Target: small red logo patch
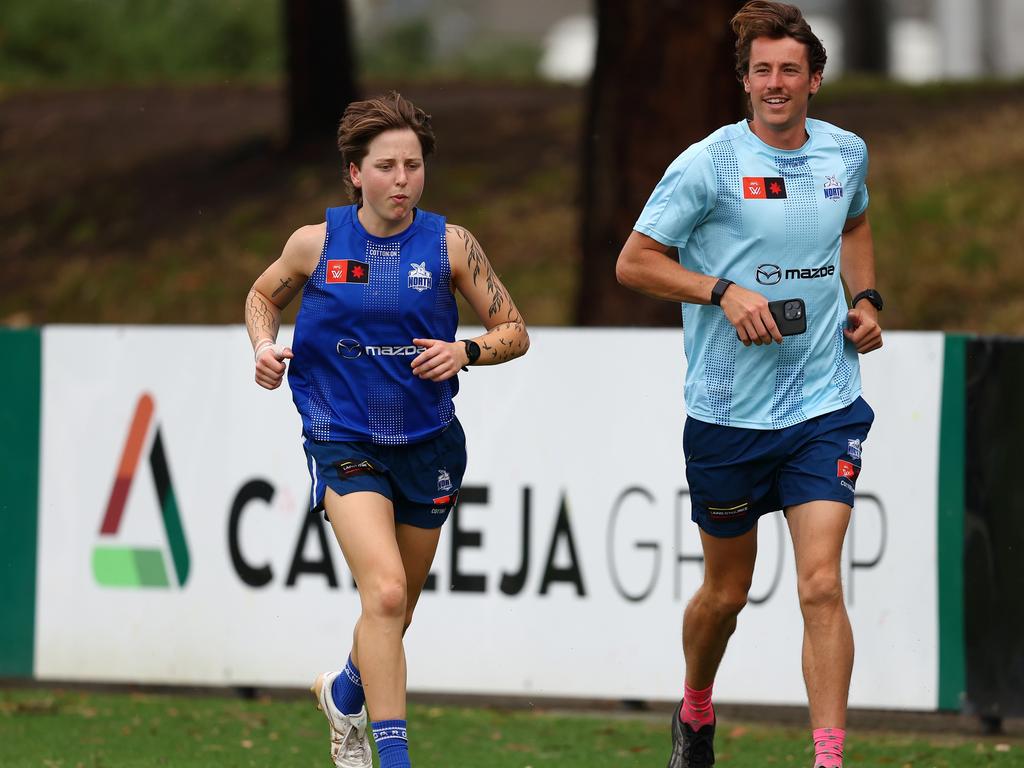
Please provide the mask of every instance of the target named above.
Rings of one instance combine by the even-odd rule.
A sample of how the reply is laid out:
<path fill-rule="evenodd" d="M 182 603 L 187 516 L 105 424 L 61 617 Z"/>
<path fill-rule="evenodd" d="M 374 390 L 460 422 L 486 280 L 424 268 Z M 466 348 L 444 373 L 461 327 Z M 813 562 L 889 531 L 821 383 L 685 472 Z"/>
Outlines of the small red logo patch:
<path fill-rule="evenodd" d="M 860 468 L 850 462 L 838 459 L 837 476 L 841 478 L 849 478 L 856 479 L 859 474 Z"/>
<path fill-rule="evenodd" d="M 743 195 L 745 199 L 766 199 L 765 185 L 763 177 L 743 177 Z"/>
<path fill-rule="evenodd" d="M 368 263 L 352 260 L 328 260 L 326 267 L 326 284 L 349 283 L 368 284 L 369 268 Z"/>
<path fill-rule="evenodd" d="M 742 182 L 744 199 L 785 199 L 787 195 L 784 177 L 743 177 Z"/>
<path fill-rule="evenodd" d="M 434 506 L 449 505 L 453 505 L 457 502 L 458 494 L 458 489 L 452 493 L 448 495 L 437 497 L 432 499 Z"/>

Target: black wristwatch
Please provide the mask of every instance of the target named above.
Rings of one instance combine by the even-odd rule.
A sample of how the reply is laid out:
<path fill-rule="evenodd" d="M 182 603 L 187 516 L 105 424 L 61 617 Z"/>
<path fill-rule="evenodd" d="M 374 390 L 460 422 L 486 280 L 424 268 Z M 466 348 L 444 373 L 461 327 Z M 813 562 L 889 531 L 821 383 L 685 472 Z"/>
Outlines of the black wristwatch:
<path fill-rule="evenodd" d="M 883 309 L 884 303 L 881 294 L 874 289 L 867 289 L 860 292 L 854 296 L 850 305 L 855 308 L 859 301 L 867 299 L 879 312 Z"/>
<path fill-rule="evenodd" d="M 734 282 L 724 278 L 720 278 L 712 289 L 710 301 L 712 305 L 720 306 L 722 298 L 728 287 L 734 284 Z"/>
<path fill-rule="evenodd" d="M 479 346 L 475 341 L 468 339 L 463 339 L 462 342 L 465 346 L 467 357 L 467 365 L 474 365 L 479 358 L 481 351 Z M 466 370 L 466 366 L 463 366 L 463 370 Z"/>

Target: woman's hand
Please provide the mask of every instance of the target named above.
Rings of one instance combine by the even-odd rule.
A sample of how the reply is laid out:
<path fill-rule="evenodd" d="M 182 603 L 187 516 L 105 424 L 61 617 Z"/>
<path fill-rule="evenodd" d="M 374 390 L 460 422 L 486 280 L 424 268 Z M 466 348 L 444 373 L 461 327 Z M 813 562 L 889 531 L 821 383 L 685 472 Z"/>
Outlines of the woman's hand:
<path fill-rule="evenodd" d="M 268 344 L 264 343 L 257 348 L 255 378 L 256 382 L 261 386 L 270 390 L 278 388 L 282 382 L 286 367 L 284 360 L 294 358 L 292 350 L 288 347 L 278 344 Z"/>
<path fill-rule="evenodd" d="M 421 379 L 438 382 L 444 381 L 456 375 L 462 367 L 468 364 L 468 358 L 465 346 L 461 341 L 448 342 L 432 339 L 413 339 L 413 343 L 417 346 L 426 348 L 413 360 L 411 365 L 414 375 Z"/>

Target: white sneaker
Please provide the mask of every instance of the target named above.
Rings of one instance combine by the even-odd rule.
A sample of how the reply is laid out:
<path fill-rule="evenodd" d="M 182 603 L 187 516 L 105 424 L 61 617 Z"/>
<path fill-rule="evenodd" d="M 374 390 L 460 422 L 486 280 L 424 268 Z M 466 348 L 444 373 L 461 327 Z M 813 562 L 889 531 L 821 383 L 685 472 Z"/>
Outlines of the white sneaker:
<path fill-rule="evenodd" d="M 368 718 L 365 706 L 357 715 L 347 715 L 341 712 L 334 703 L 331 692 L 333 681 L 340 672 L 326 672 L 319 675 L 310 689 L 317 701 L 318 710 L 323 711 L 330 725 L 331 741 L 331 755 L 336 768 L 372 768 L 372 753 L 367 732 Z"/>

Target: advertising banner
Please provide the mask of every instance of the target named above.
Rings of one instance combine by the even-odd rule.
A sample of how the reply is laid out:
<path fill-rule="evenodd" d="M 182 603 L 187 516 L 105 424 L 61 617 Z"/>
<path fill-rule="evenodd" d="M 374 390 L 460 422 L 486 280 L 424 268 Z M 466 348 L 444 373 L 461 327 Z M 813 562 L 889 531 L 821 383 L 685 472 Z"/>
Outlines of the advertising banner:
<path fill-rule="evenodd" d="M 250 347 L 243 328 L 91 328 L 47 327 L 43 339 L 43 415 L 35 665 L 37 678 L 222 685 L 307 686 L 318 671 L 343 665 L 359 598 L 328 523 L 306 511 L 309 486 L 296 415 L 286 386 L 271 393 L 254 384 Z M 411 691 L 677 700 L 684 676 L 680 639 L 682 610 L 702 580 L 699 536 L 690 514 L 682 451 L 684 358 L 679 330 L 536 330 L 527 357 L 506 365 L 463 372 L 455 409 L 466 430 L 470 461 L 456 512 L 446 525 L 432 572 L 406 640 Z M 885 348 L 863 359 L 864 395 L 877 414 L 864 451 L 856 507 L 842 563 L 846 594 L 858 650 L 850 701 L 853 706 L 928 709 L 937 706 L 936 490 L 943 345 L 941 334 L 888 334 Z M 783 516 L 762 517 L 754 585 L 715 686 L 718 701 L 798 705 L 806 700 L 799 664 L 802 629 L 792 551 Z"/>

